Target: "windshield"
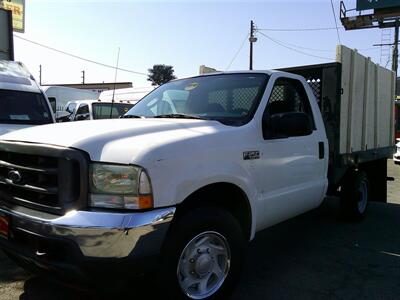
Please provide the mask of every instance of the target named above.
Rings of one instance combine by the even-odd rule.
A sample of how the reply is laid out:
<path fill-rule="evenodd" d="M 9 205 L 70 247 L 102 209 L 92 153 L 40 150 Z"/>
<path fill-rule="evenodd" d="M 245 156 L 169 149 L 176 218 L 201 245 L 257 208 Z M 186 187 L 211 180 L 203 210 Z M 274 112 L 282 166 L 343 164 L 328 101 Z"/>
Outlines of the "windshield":
<path fill-rule="evenodd" d="M 265 74 L 248 74 L 232 74 L 214 75 L 178 80 L 163 85 L 158 88 L 145 97 L 132 108 L 125 116 L 164 117 L 193 117 L 219 121 L 228 125 L 240 126 L 248 122 L 252 117 L 257 107 L 264 92 L 269 76 Z"/>
<path fill-rule="evenodd" d="M 0 90 L 0 123 L 15 124 L 33 124 L 35 125 L 52 123 L 53 121 L 46 99 L 44 98 L 42 94 L 9 90 Z"/>
<path fill-rule="evenodd" d="M 133 104 L 123 103 L 113 103 L 115 104 L 107 103 L 94 103 L 92 104 L 93 112 L 93 119 L 103 119 L 118 118 L 123 115 L 127 112 L 132 108 Z M 111 106 L 112 108 L 112 113 L 111 110 Z"/>

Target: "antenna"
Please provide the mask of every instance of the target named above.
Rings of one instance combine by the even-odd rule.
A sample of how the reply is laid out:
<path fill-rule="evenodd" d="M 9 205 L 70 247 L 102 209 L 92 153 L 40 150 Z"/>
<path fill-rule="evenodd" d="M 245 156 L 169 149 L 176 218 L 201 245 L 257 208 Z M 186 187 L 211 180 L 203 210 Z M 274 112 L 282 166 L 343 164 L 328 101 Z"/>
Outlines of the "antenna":
<path fill-rule="evenodd" d="M 39 68 L 39 85 L 42 85 L 42 66 L 40 63 Z"/>
<path fill-rule="evenodd" d="M 114 85 L 113 89 L 112 100 L 110 112 L 110 118 L 109 116 L 110 120 L 112 118 L 112 114 L 114 102 L 115 91 L 117 78 L 118 67 L 119 63 L 120 47 L 118 47 L 117 61 L 115 70 L 115 74 Z"/>

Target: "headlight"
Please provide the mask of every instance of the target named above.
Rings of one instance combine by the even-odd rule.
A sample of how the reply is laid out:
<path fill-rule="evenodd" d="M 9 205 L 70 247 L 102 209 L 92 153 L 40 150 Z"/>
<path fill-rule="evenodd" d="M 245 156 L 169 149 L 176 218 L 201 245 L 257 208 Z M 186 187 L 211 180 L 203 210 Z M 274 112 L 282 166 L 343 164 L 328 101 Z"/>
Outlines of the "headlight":
<path fill-rule="evenodd" d="M 136 166 L 113 165 L 109 164 L 94 163 L 90 167 L 90 193 L 89 198 L 91 207 L 113 208 L 120 209 L 145 209 L 153 207 L 153 202 L 151 184 L 148 176 L 144 169 Z"/>

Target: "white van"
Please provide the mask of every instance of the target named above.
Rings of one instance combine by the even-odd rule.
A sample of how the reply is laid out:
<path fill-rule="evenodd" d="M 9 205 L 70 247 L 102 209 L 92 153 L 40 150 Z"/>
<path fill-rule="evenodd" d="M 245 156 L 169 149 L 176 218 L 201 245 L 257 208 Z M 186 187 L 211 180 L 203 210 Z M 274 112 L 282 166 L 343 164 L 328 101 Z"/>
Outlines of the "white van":
<path fill-rule="evenodd" d="M 42 86 L 43 91 L 44 91 L 48 98 L 56 103 L 54 113 L 63 111 L 66 105 L 69 101 L 84 100 L 98 100 L 100 93 L 95 91 L 86 90 L 59 86 Z"/>
<path fill-rule="evenodd" d="M 22 63 L 10 61 L 0 60 L 0 136 L 11 131 L 35 125 L 49 124 L 55 122 L 54 116 L 49 101 L 33 77 Z"/>
<path fill-rule="evenodd" d="M 135 104 L 145 96 L 156 88 L 157 87 L 151 86 L 149 87 L 144 87 L 128 88 L 113 90 L 104 91 L 100 94 L 99 99 L 99 100 L 104 101 L 109 101 L 109 102 L 113 101 L 113 100 L 117 102 L 124 101 L 128 101 L 133 104 Z"/>

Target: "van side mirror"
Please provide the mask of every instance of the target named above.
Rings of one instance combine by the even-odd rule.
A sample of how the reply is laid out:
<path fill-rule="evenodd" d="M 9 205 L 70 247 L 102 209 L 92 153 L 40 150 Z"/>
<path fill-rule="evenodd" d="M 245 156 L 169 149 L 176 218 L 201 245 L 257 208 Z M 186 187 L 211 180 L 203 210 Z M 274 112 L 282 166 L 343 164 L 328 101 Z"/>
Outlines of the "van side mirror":
<path fill-rule="evenodd" d="M 49 102 L 52 109 L 53 113 L 56 113 L 56 98 L 54 97 L 48 97 Z"/>
<path fill-rule="evenodd" d="M 65 111 L 58 111 L 57 113 L 56 111 L 55 119 L 56 117 L 56 122 L 67 122 L 71 121 L 70 118 L 71 114 Z"/>
<path fill-rule="evenodd" d="M 72 106 L 67 106 L 66 109 L 67 112 L 71 114 L 75 111 L 70 107 Z"/>
<path fill-rule="evenodd" d="M 310 135 L 313 131 L 313 126 L 309 116 L 305 113 L 301 112 L 288 112 L 284 113 L 279 113 L 264 117 L 263 120 L 263 128 L 264 138 L 269 139 L 285 138 L 289 137 L 304 136 Z"/>

